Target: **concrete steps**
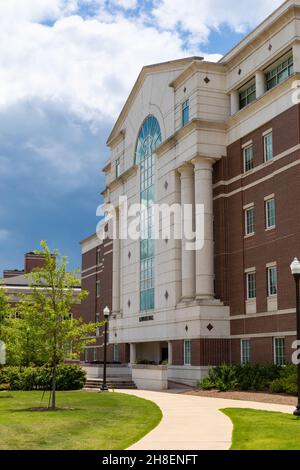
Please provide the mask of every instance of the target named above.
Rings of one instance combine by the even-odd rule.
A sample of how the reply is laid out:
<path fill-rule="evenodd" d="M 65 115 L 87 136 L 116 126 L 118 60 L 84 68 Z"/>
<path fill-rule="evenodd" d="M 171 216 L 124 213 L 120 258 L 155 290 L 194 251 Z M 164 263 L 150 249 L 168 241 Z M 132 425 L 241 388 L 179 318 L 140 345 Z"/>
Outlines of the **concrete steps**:
<path fill-rule="evenodd" d="M 123 378 L 115 377 L 108 377 L 106 383 L 107 381 L 107 387 L 110 389 L 137 389 L 136 384 L 132 381 L 131 377 L 121 377 Z M 85 388 L 90 389 L 100 389 L 102 384 L 102 379 L 98 378 L 87 378 Z"/>

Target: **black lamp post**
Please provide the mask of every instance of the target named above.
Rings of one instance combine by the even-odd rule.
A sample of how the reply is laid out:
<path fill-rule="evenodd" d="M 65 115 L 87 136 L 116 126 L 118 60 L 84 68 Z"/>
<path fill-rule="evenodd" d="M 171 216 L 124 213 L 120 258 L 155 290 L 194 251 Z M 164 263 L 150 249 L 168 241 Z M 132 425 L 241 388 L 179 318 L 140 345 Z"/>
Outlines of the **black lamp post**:
<path fill-rule="evenodd" d="M 105 319 L 104 332 L 104 349 L 103 368 L 103 378 L 102 385 L 100 390 L 103 392 L 108 390 L 107 384 L 106 381 L 106 376 L 107 356 L 107 335 L 108 319 L 110 314 L 110 310 L 107 306 L 103 309 L 104 321 Z"/>
<path fill-rule="evenodd" d="M 291 271 L 295 281 L 296 291 L 296 312 L 297 332 L 297 345 L 299 345 L 300 337 L 300 264 L 299 259 L 295 258 L 291 265 Z M 298 417 L 300 417 L 300 362 L 298 361 L 297 367 L 298 377 L 297 381 L 298 385 L 298 402 L 295 412 L 294 410 L 294 415 Z"/>

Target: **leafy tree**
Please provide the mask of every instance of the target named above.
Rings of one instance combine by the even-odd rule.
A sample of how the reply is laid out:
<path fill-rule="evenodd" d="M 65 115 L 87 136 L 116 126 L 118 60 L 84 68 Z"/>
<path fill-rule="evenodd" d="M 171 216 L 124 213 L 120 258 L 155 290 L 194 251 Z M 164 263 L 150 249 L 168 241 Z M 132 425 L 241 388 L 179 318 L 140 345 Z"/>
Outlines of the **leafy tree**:
<path fill-rule="evenodd" d="M 56 378 L 58 365 L 66 359 L 75 359 L 79 357 L 85 346 L 94 342 L 96 329 L 102 324 L 84 323 L 82 319 L 72 318 L 72 308 L 87 296 L 89 292 L 80 290 L 80 282 L 76 277 L 76 271 L 67 273 L 67 257 L 59 257 L 57 250 L 52 255 L 45 240 L 41 244 L 42 249 L 35 252 L 45 258 L 44 266 L 36 269 L 28 275 L 30 293 L 24 294 L 22 302 L 17 306 L 20 317 L 16 323 L 16 330 L 21 331 L 19 345 L 26 343 L 26 336 L 30 338 L 34 359 L 36 363 L 48 364 L 52 370 L 51 405 L 51 409 L 56 409 Z"/>
<path fill-rule="evenodd" d="M 1 348 L 3 342 L 5 345 L 8 340 L 9 324 L 11 312 L 9 301 L 4 289 L 0 283 L 0 346 Z M 0 365 L 1 367 L 1 362 Z"/>

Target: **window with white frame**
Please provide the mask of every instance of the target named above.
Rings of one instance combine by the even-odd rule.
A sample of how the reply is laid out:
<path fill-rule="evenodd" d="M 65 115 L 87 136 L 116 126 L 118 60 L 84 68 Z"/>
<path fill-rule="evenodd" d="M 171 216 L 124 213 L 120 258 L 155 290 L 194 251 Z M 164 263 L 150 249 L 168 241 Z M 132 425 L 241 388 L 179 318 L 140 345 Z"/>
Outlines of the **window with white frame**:
<path fill-rule="evenodd" d="M 93 362 L 96 362 L 97 360 L 97 348 L 93 348 Z"/>
<path fill-rule="evenodd" d="M 245 209 L 245 235 L 253 235 L 255 232 L 255 223 L 254 206 L 252 206 Z"/>
<path fill-rule="evenodd" d="M 274 338 L 274 363 L 279 366 L 281 366 L 285 365 L 285 339 L 283 338 Z"/>
<path fill-rule="evenodd" d="M 121 172 L 121 166 L 119 157 L 116 161 L 116 178 L 118 178 L 120 176 Z"/>
<path fill-rule="evenodd" d="M 280 59 L 267 70 L 266 75 L 267 91 L 273 88 L 277 85 L 285 80 L 294 73 L 293 58 L 293 54 L 291 50 L 290 52 Z"/>
<path fill-rule="evenodd" d="M 84 362 L 86 362 L 87 364 L 88 360 L 88 353 L 89 349 L 87 348 L 85 348 L 84 351 Z"/>
<path fill-rule="evenodd" d="M 186 100 L 182 105 L 182 126 L 185 126 L 189 121 L 189 100 Z"/>
<path fill-rule="evenodd" d="M 272 296 L 277 295 L 277 267 L 275 264 L 274 266 L 270 266 L 267 268 L 268 286 L 268 296 Z"/>
<path fill-rule="evenodd" d="M 254 271 L 246 273 L 246 279 L 247 295 L 247 299 L 249 300 L 256 299 L 256 273 L 257 272 Z"/>
<path fill-rule="evenodd" d="M 97 251 L 97 265 L 100 265 L 101 259 L 101 252 L 99 248 Z"/>
<path fill-rule="evenodd" d="M 265 162 L 271 161 L 273 158 L 273 133 L 271 132 L 264 136 L 264 158 Z"/>
<path fill-rule="evenodd" d="M 242 339 L 241 342 L 241 364 L 244 365 L 249 363 L 250 361 L 250 340 L 248 339 Z"/>
<path fill-rule="evenodd" d="M 100 297 L 100 281 L 97 281 L 96 284 L 96 296 L 99 297 Z"/>
<path fill-rule="evenodd" d="M 191 365 L 191 341 L 189 340 L 184 340 L 184 365 Z"/>
<path fill-rule="evenodd" d="M 247 83 L 243 88 L 239 90 L 239 99 L 240 109 L 242 109 L 252 102 L 256 99 L 256 84 L 255 79 L 250 81 L 252 82 Z"/>
<path fill-rule="evenodd" d="M 120 361 L 120 351 L 119 344 L 114 344 L 113 347 L 113 361 L 119 363 Z"/>
<path fill-rule="evenodd" d="M 270 198 L 265 200 L 265 209 L 266 225 L 266 229 L 270 229 L 275 227 L 276 225 L 276 215 L 275 198 L 273 197 Z"/>
<path fill-rule="evenodd" d="M 244 168 L 244 171 L 247 172 L 253 169 L 254 165 L 254 158 L 253 145 L 251 144 L 247 146 L 243 149 Z"/>

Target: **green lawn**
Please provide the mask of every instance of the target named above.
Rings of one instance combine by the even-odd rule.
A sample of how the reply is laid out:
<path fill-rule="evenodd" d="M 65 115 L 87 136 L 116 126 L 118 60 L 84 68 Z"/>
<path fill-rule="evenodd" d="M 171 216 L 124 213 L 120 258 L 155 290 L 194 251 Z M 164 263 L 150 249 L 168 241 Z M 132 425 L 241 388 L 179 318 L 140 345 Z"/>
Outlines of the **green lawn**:
<path fill-rule="evenodd" d="M 300 419 L 295 418 L 292 414 L 288 414 L 273 412 L 269 412 L 246 409 L 230 408 L 220 410 L 230 418 L 234 426 L 232 444 L 231 450 L 300 450 Z"/>
<path fill-rule="evenodd" d="M 73 408 L 61 411 L 30 411 L 32 407 L 47 406 L 48 395 L 41 404 L 42 392 L 10 392 L 11 398 L 5 398 L 6 394 L 0 393 L 0 450 L 42 449 L 75 450 L 118 450 L 125 449 L 145 435 L 160 422 L 162 416 L 160 408 L 152 402 L 129 395 L 117 393 L 95 393 L 81 391 L 77 392 L 57 392 L 57 406 Z"/>

